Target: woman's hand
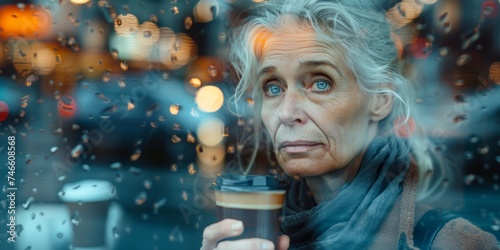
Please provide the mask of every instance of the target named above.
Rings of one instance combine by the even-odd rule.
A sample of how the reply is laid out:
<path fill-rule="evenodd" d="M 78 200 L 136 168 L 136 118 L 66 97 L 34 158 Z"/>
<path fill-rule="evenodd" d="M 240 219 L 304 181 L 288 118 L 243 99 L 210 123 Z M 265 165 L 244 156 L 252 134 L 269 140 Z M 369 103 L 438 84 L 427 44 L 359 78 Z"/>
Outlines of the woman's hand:
<path fill-rule="evenodd" d="M 272 242 L 265 239 L 255 238 L 243 239 L 231 241 L 226 241 L 218 242 L 221 240 L 229 237 L 233 237 L 242 234 L 244 230 L 244 226 L 241 221 L 230 219 L 224 219 L 224 220 L 206 227 L 203 233 L 203 238 L 201 250 L 215 250 L 213 249 L 222 250 L 228 249 L 251 250 L 288 250 L 290 240 L 288 236 L 284 235 L 279 237 L 279 248 L 276 248 Z"/>

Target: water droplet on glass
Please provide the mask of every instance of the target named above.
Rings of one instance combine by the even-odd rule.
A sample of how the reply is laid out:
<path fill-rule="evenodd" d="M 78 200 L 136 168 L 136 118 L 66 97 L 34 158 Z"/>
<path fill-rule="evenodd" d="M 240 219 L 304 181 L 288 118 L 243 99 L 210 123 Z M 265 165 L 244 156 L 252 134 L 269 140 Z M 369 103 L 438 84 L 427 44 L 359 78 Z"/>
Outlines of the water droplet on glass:
<path fill-rule="evenodd" d="M 479 154 L 484 154 L 482 155 L 488 154 L 489 150 L 489 147 L 486 145 L 482 147 L 480 147 L 477 149 Z"/>
<path fill-rule="evenodd" d="M 448 55 L 449 53 L 449 49 L 446 47 L 444 47 L 439 50 L 439 54 L 443 57 Z"/>
<path fill-rule="evenodd" d="M 106 83 L 110 81 L 111 77 L 111 73 L 109 69 L 106 69 L 103 74 L 102 79 L 102 81 Z"/>
<path fill-rule="evenodd" d="M 115 226 L 115 227 L 112 228 L 112 233 L 115 239 L 121 238 L 120 237 L 120 232 L 119 228 Z"/>
<path fill-rule="evenodd" d="M 136 148 L 130 157 L 130 160 L 133 161 L 137 161 L 141 155 L 141 150 L 142 149 L 138 148 L 137 149 Z"/>
<path fill-rule="evenodd" d="M 34 220 L 36 216 L 36 214 L 34 213 L 31 214 L 31 219 Z"/>
<path fill-rule="evenodd" d="M 134 175 L 140 175 L 142 172 L 142 170 L 136 167 L 130 167 L 129 170 L 130 173 Z"/>
<path fill-rule="evenodd" d="M 170 232 L 169 237 L 169 241 L 172 242 L 177 242 L 182 243 L 184 240 L 183 234 L 179 227 L 180 226 L 175 226 L 173 230 Z"/>
<path fill-rule="evenodd" d="M 118 85 L 120 88 L 124 88 L 126 87 L 126 83 L 125 78 L 120 78 L 118 81 Z"/>
<path fill-rule="evenodd" d="M 122 164 L 119 162 L 115 162 L 111 164 L 110 165 L 111 169 L 120 169 L 122 168 Z"/>
<path fill-rule="evenodd" d="M 195 138 L 191 133 L 190 131 L 187 135 L 186 141 L 190 143 L 195 143 L 196 139 Z"/>
<path fill-rule="evenodd" d="M 153 205 L 154 213 L 156 214 L 158 213 L 160 208 L 164 206 L 166 204 L 167 200 L 166 198 L 162 198 L 159 200 L 155 201 Z"/>
<path fill-rule="evenodd" d="M 123 179 L 123 174 L 120 172 L 115 175 L 115 180 L 117 183 L 121 183 Z"/>
<path fill-rule="evenodd" d="M 207 71 L 208 75 L 212 77 L 216 77 L 218 72 L 217 73 L 217 68 L 213 65 L 209 65 L 207 69 Z"/>
<path fill-rule="evenodd" d="M 474 181 L 476 178 L 476 176 L 472 174 L 468 174 L 470 175 L 466 175 L 464 178 L 464 184 L 467 185 L 471 185 Z"/>
<path fill-rule="evenodd" d="M 455 123 L 459 123 L 465 121 L 467 118 L 468 117 L 464 114 L 458 114 L 460 115 L 456 115 L 453 119 L 454 124 Z"/>
<path fill-rule="evenodd" d="M 184 22 L 184 26 L 186 30 L 190 30 L 193 24 L 193 22 L 192 18 L 188 16 L 189 17 L 185 17 Z"/>
<path fill-rule="evenodd" d="M 170 107 L 170 113 L 173 115 L 177 115 L 180 109 L 180 105 L 178 104 L 172 104 Z"/>
<path fill-rule="evenodd" d="M 36 228 L 40 233 L 42 229 L 42 228 L 40 224 L 39 225 L 38 224 Z M 31 249 L 31 248 L 30 247 L 30 249 Z"/>
<path fill-rule="evenodd" d="M 478 24 L 473 30 L 468 33 L 464 34 L 461 35 L 462 43 L 461 47 L 463 51 L 467 49 L 479 39 L 480 35 L 480 27 Z"/>
<path fill-rule="evenodd" d="M 171 140 L 173 143 L 177 143 L 181 142 L 181 137 L 180 139 L 177 135 L 173 135 L 171 138 Z"/>
<path fill-rule="evenodd" d="M 172 129 L 178 131 L 182 129 L 182 126 L 180 124 L 176 123 L 172 124 Z"/>
<path fill-rule="evenodd" d="M 151 189 L 153 184 L 152 183 L 150 180 L 146 179 L 143 181 L 143 185 L 146 190 L 147 190 Z"/>
<path fill-rule="evenodd" d="M 191 175 L 197 174 L 195 173 L 197 172 L 194 164 L 192 163 L 188 165 L 188 173 Z"/>
<path fill-rule="evenodd" d="M 462 66 L 466 64 L 471 60 L 471 56 L 467 54 L 462 54 L 464 55 L 460 55 L 457 60 L 456 63 L 457 66 Z"/>
<path fill-rule="evenodd" d="M 90 138 L 89 139 L 89 135 L 87 134 L 83 134 L 81 137 L 82 142 L 84 143 L 88 143 Z"/>
<path fill-rule="evenodd" d="M 474 158 L 474 157 L 473 153 L 469 151 L 465 151 L 464 154 L 465 159 L 470 160 Z"/>
<path fill-rule="evenodd" d="M 50 151 L 53 155 L 54 154 L 58 151 L 58 147 L 56 146 L 52 147 L 51 147 Z"/>
<path fill-rule="evenodd" d="M 179 14 L 179 10 L 177 6 L 175 6 L 171 8 L 170 11 L 175 15 Z"/>
<path fill-rule="evenodd" d="M 25 82 L 25 85 L 28 87 L 32 86 L 32 83 L 38 81 L 39 79 L 39 77 L 35 75 L 31 75 L 29 76 L 28 76 Z"/>
<path fill-rule="evenodd" d="M 61 232 L 57 234 L 58 239 L 59 238 L 62 238 L 63 236 L 63 232 L 62 234 Z"/>
<path fill-rule="evenodd" d="M 32 161 L 33 157 L 29 154 L 28 153 L 25 157 L 25 162 L 26 164 L 30 164 Z"/>
<path fill-rule="evenodd" d="M 87 164 L 83 164 L 82 166 L 83 170 L 87 171 L 87 172 L 91 170 L 89 165 Z"/>
<path fill-rule="evenodd" d="M 177 168 L 178 169 L 176 164 L 172 164 L 170 168 L 171 171 L 173 172 L 177 172 Z"/>
<path fill-rule="evenodd" d="M 28 95 L 23 96 L 20 100 L 20 103 L 22 108 L 26 108 L 28 105 L 29 99 L 30 101 L 30 96 Z"/>
<path fill-rule="evenodd" d="M 192 87 L 197 88 L 199 88 L 201 85 L 202 84 L 200 79 L 198 78 L 191 78 L 189 81 L 189 83 Z"/>
<path fill-rule="evenodd" d="M 137 205 L 141 205 L 145 203 L 147 199 L 147 194 L 143 191 L 142 191 L 136 196 L 135 201 L 135 202 Z"/>
<path fill-rule="evenodd" d="M 118 50 L 114 49 L 112 49 L 111 52 L 113 59 L 116 59 L 114 60 L 118 59 L 119 54 Z"/>
<path fill-rule="evenodd" d="M 22 207 L 26 210 L 28 210 L 32 204 L 35 200 L 35 198 L 33 197 L 29 197 L 26 202 L 22 204 Z"/>
<path fill-rule="evenodd" d="M 83 151 L 83 145 L 79 144 L 75 146 L 71 151 L 71 156 L 74 158 L 78 158 L 81 154 Z"/>
<path fill-rule="evenodd" d="M 78 226 L 80 223 L 80 219 L 79 212 L 77 211 L 75 211 L 72 216 L 71 219 L 71 223 L 76 226 Z"/>
<path fill-rule="evenodd" d="M 127 61 L 121 61 L 120 64 L 120 68 L 125 71 L 127 71 L 129 67 Z"/>
<path fill-rule="evenodd" d="M 182 194 L 182 199 L 185 201 L 189 200 L 188 199 L 188 195 L 186 191 L 183 191 Z"/>
<path fill-rule="evenodd" d="M 110 101 L 111 100 L 107 97 L 101 92 L 96 92 L 95 94 L 97 98 L 98 98 L 104 102 L 105 103 L 109 103 Z"/>
<path fill-rule="evenodd" d="M 199 117 L 199 115 L 198 111 L 194 108 L 192 108 L 190 113 L 192 117 Z"/>
<path fill-rule="evenodd" d="M 118 26 L 121 26 L 123 22 L 122 22 L 121 18 L 117 17 L 115 20 L 115 24 Z"/>

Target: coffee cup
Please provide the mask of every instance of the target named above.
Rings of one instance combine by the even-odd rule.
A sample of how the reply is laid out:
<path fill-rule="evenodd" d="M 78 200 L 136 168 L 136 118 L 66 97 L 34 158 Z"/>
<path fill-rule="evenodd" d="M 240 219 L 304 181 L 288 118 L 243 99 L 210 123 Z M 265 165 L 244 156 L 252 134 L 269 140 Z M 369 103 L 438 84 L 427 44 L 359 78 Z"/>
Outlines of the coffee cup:
<path fill-rule="evenodd" d="M 76 249 L 105 249 L 106 245 L 106 223 L 108 215 L 108 209 L 111 201 L 116 195 L 115 187 L 107 181 L 101 180 L 84 180 L 78 182 L 65 184 L 59 194 L 60 199 L 65 202 L 70 212 L 73 234 L 73 247 Z"/>
<path fill-rule="evenodd" d="M 215 192 L 215 198 L 218 217 L 220 220 L 229 218 L 239 220 L 243 222 L 244 228 L 243 234 L 224 240 L 230 240 L 248 238 L 261 238 L 270 240 L 277 246 L 280 230 L 281 215 L 285 194 L 285 184 L 273 176 L 241 175 L 218 175 L 212 187 Z"/>

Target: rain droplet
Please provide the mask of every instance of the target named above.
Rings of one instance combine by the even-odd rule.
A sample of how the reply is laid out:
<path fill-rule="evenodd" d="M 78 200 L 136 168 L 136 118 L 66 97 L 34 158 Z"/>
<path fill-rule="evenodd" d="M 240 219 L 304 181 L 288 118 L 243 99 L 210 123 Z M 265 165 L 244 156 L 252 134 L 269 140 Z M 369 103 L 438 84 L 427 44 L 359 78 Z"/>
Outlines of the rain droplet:
<path fill-rule="evenodd" d="M 444 47 L 439 50 L 439 54 L 444 57 L 445 55 L 446 57 L 449 53 L 449 49 L 446 47 Z"/>
<path fill-rule="evenodd" d="M 207 71 L 208 75 L 212 77 L 216 77 L 218 72 L 217 73 L 217 68 L 213 65 L 209 65 L 207 69 Z"/>
<path fill-rule="evenodd" d="M 462 54 L 464 55 L 460 55 L 457 60 L 456 63 L 457 66 L 462 66 L 466 64 L 471 60 L 471 56 L 467 54 Z"/>
<path fill-rule="evenodd" d="M 111 100 L 107 97 L 101 92 L 96 92 L 95 94 L 97 98 L 98 98 L 104 102 L 105 103 L 109 103 L 110 101 Z"/>
<path fill-rule="evenodd" d="M 88 143 L 90 138 L 89 139 L 89 135 L 87 134 L 83 134 L 81 137 L 82 142 L 84 143 Z"/>
<path fill-rule="evenodd" d="M 119 162 L 115 162 L 111 164 L 110 165 L 111 169 L 120 169 L 122 168 L 122 164 Z"/>
<path fill-rule="evenodd" d="M 118 26 L 121 26 L 123 22 L 122 22 L 121 18 L 117 17 L 115 20 L 115 24 Z"/>
<path fill-rule="evenodd" d="M 112 228 L 112 233 L 115 239 L 118 239 L 120 236 L 120 232 L 119 228 L 115 226 L 115 227 Z"/>
<path fill-rule="evenodd" d="M 190 143 L 195 143 L 196 139 L 195 138 L 191 133 L 190 131 L 187 135 L 186 141 Z"/>
<path fill-rule="evenodd" d="M 114 49 L 112 49 L 111 52 L 113 59 L 116 59 L 114 60 L 118 59 L 119 54 L 118 50 Z"/>
<path fill-rule="evenodd" d="M 120 64 L 120 68 L 125 71 L 127 71 L 129 67 L 127 61 L 121 61 Z"/>
<path fill-rule="evenodd" d="M 173 172 L 177 172 L 177 168 L 178 169 L 176 164 L 172 164 L 170 168 L 171 171 Z M 500 156 L 496 157 L 499 158 L 500 161 Z"/>
<path fill-rule="evenodd" d="M 180 139 L 177 135 L 173 135 L 171 138 L 171 140 L 173 143 L 177 143 L 181 142 L 181 137 Z"/>
<path fill-rule="evenodd" d="M 192 18 L 188 16 L 189 17 L 185 17 L 184 22 L 184 26 L 186 30 L 190 30 L 193 24 L 193 22 Z"/>
<path fill-rule="evenodd" d="M 34 220 L 36 216 L 36 214 L 34 213 L 31 214 L 31 219 Z"/>
<path fill-rule="evenodd" d="M 42 228 L 40 224 L 39 225 L 38 224 L 36 228 L 40 233 L 42 229 Z M 31 247 L 30 248 L 31 250 Z"/>
<path fill-rule="evenodd" d="M 123 179 L 123 175 L 120 171 L 119 173 L 117 173 L 115 177 L 115 181 L 118 183 L 121 183 Z"/>
<path fill-rule="evenodd" d="M 180 105 L 178 104 L 172 104 L 170 107 L 170 113 L 173 115 L 177 115 L 180 109 Z"/>
<path fill-rule="evenodd" d="M 482 147 L 480 147 L 477 149 L 479 154 L 484 154 L 482 155 L 488 154 L 489 150 L 489 147 L 486 145 Z"/>
<path fill-rule="evenodd" d="M 456 115 L 453 119 L 454 124 L 455 123 L 459 123 L 465 121 L 467 118 L 468 117 L 464 114 L 458 114 L 460 115 Z"/>
<path fill-rule="evenodd" d="M 54 147 L 51 147 L 50 151 L 53 155 L 54 154 L 58 151 L 58 147 L 57 146 L 52 146 Z"/>
<path fill-rule="evenodd" d="M 159 200 L 155 201 L 153 205 L 154 212 L 156 215 L 159 211 L 158 210 L 166 204 L 167 200 L 166 198 L 162 198 Z"/>
<path fill-rule="evenodd" d="M 172 124 L 172 129 L 178 131 L 182 129 L 182 126 L 180 124 L 176 123 Z"/>
<path fill-rule="evenodd" d="M 78 158 L 81 154 L 83 151 L 83 145 L 79 144 L 75 146 L 71 151 L 71 156 L 74 158 Z"/>
<path fill-rule="evenodd" d="M 59 91 L 55 91 L 54 94 L 54 98 L 55 100 L 59 100 L 61 97 L 61 95 Z"/>
<path fill-rule="evenodd" d="M 191 175 L 197 174 L 195 173 L 197 172 L 195 167 L 193 163 L 192 163 L 188 165 L 188 173 Z"/>
<path fill-rule="evenodd" d="M 25 82 L 25 85 L 28 87 L 32 86 L 32 83 L 38 81 L 39 79 L 39 77 L 35 75 L 31 75 L 29 76 L 28 76 Z"/>
<path fill-rule="evenodd" d="M 138 148 L 137 149 L 136 148 L 130 157 L 130 160 L 133 161 L 137 161 L 141 155 L 141 150 L 142 149 Z"/>
<path fill-rule="evenodd" d="M 25 210 L 28 210 L 34 201 L 35 201 L 34 197 L 29 197 L 27 201 L 24 203 L 22 205 Z"/>
<path fill-rule="evenodd" d="M 29 154 L 28 153 L 25 157 L 25 162 L 26 164 L 30 164 L 32 161 L 33 157 Z"/>
<path fill-rule="evenodd" d="M 472 174 L 470 174 L 464 177 L 464 184 L 467 185 L 471 185 L 474 181 L 476 178 L 476 176 Z"/>
<path fill-rule="evenodd" d="M 474 157 L 473 153 L 469 151 L 465 151 L 464 154 L 465 159 L 470 160 L 474 158 Z"/>
<path fill-rule="evenodd" d="M 83 170 L 88 171 L 86 172 L 91 171 L 90 166 L 87 164 L 83 164 L 82 166 Z"/>
<path fill-rule="evenodd" d="M 146 190 L 147 190 L 151 189 L 153 184 L 152 183 L 150 180 L 146 179 L 143 181 L 143 185 Z"/>
<path fill-rule="evenodd" d="M 120 78 L 118 81 L 118 86 L 121 88 L 125 88 L 126 86 L 125 78 Z"/>
<path fill-rule="evenodd" d="M 102 79 L 102 81 L 106 83 L 110 81 L 111 77 L 111 73 L 109 69 L 106 69 L 103 74 Z"/>
<path fill-rule="evenodd" d="M 175 226 L 173 230 L 170 232 L 169 237 L 169 241 L 172 242 L 177 242 L 182 243 L 184 240 L 183 234 L 179 227 L 180 226 Z"/>
<path fill-rule="evenodd" d="M 135 202 L 137 205 L 141 205 L 145 203 L 147 199 L 147 194 L 143 191 L 142 191 L 136 196 L 135 201 Z"/>
<path fill-rule="evenodd" d="M 452 28 L 452 26 L 450 22 L 447 21 L 443 23 L 443 32 L 446 34 L 450 33 L 450 32 Z"/>
<path fill-rule="evenodd" d="M 58 239 L 59 238 L 62 238 L 63 236 L 63 232 L 62 234 L 61 232 L 57 234 Z"/>
<path fill-rule="evenodd" d="M 130 167 L 129 170 L 130 173 L 134 175 L 140 175 L 142 172 L 142 170 L 138 168 L 134 167 Z"/>
<path fill-rule="evenodd" d="M 80 219 L 79 212 L 77 211 L 75 211 L 72 216 L 71 219 L 71 223 L 76 226 L 78 226 L 80 223 Z"/>
<path fill-rule="evenodd" d="M 175 15 L 179 14 L 179 10 L 177 6 L 175 6 L 170 9 L 173 14 Z"/>
<path fill-rule="evenodd" d="M 202 84 L 200 79 L 198 78 L 191 78 L 189 81 L 189 83 L 192 87 L 197 88 L 201 86 L 201 84 Z"/>
<path fill-rule="evenodd" d="M 189 200 L 188 199 L 188 195 L 186 191 L 183 191 L 182 194 L 182 199 L 185 201 Z"/>
<path fill-rule="evenodd" d="M 192 117 L 199 117 L 199 113 L 197 112 L 195 108 L 192 108 L 190 113 Z"/>
<path fill-rule="evenodd" d="M 158 104 L 154 104 L 150 106 L 147 110 L 145 115 L 147 116 L 145 117 L 151 117 L 151 116 L 154 111 L 158 106 Z"/>
<path fill-rule="evenodd" d="M 24 108 L 26 108 L 28 105 L 29 100 L 30 102 L 30 96 L 28 95 L 23 96 L 20 100 L 21 102 L 21 107 Z"/>

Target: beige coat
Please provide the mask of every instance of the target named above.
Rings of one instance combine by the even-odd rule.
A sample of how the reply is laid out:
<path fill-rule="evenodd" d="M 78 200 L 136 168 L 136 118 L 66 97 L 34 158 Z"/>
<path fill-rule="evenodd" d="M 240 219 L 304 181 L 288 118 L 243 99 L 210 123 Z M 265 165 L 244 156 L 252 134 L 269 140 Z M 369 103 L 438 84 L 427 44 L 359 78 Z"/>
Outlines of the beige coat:
<path fill-rule="evenodd" d="M 415 224 L 430 208 L 428 206 L 416 204 L 416 196 L 417 170 L 413 166 L 405 178 L 402 194 L 396 202 L 389 215 L 374 239 L 371 249 L 398 249 L 398 243 L 403 232 L 406 236 L 409 249 L 419 249 L 413 246 L 413 231 Z M 492 249 L 499 249 L 499 243 L 493 235 L 482 230 L 463 218 L 458 218 L 450 221 L 439 231 L 433 243 L 431 248 L 436 250 L 447 249 L 473 250 Z"/>

